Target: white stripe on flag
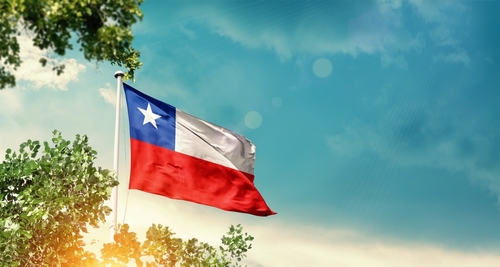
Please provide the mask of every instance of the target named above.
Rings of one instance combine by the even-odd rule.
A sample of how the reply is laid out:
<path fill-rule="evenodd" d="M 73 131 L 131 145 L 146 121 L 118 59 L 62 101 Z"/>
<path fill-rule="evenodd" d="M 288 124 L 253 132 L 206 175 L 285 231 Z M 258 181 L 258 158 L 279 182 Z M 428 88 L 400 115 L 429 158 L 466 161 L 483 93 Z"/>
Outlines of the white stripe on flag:
<path fill-rule="evenodd" d="M 207 122 L 176 109 L 176 126 L 175 151 L 192 156 L 235 169 L 242 171 L 249 174 L 254 174 L 255 148 L 251 141 L 240 135 L 234 133 L 222 127 Z"/>

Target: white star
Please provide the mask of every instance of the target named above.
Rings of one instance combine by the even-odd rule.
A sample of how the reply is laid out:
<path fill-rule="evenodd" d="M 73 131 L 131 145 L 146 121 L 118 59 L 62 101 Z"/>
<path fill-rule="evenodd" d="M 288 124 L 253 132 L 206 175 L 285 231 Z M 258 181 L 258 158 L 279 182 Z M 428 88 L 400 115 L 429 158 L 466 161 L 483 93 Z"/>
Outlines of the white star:
<path fill-rule="evenodd" d="M 156 119 L 162 117 L 157 114 L 153 113 L 149 102 L 146 110 L 145 110 L 138 107 L 138 108 L 142 113 L 145 117 L 144 118 L 143 125 L 147 124 L 145 123 L 151 123 L 157 130 L 158 128 L 156 123 Z"/>

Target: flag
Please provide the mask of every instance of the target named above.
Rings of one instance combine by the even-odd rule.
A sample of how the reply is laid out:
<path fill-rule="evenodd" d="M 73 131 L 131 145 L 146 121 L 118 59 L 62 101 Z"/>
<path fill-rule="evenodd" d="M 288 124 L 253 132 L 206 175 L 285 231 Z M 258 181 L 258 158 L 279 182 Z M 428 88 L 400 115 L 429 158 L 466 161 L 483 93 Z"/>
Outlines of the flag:
<path fill-rule="evenodd" d="M 184 200 L 219 208 L 223 210 L 247 213 L 259 216 L 266 216 L 276 214 L 267 205 L 259 192 L 254 185 L 255 146 L 246 138 L 233 132 L 190 115 L 168 104 L 153 98 L 123 83 L 126 98 L 130 130 L 131 166 L 129 189 L 135 189 L 175 199 Z"/>

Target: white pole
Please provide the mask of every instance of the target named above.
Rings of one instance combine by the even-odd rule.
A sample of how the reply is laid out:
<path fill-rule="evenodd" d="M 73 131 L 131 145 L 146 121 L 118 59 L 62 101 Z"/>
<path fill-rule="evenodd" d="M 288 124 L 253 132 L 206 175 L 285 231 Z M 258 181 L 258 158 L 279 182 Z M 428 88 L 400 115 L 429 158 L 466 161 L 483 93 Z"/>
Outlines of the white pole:
<path fill-rule="evenodd" d="M 115 125 L 114 148 L 114 152 L 113 169 L 118 180 L 119 156 L 119 140 L 120 118 L 121 95 L 122 79 L 125 74 L 121 71 L 116 71 L 114 76 L 117 80 L 116 102 Z M 113 242 L 115 233 L 117 229 L 118 197 L 118 185 L 112 188 L 111 198 L 112 204 L 112 218 L 110 230 L 110 242 Z"/>

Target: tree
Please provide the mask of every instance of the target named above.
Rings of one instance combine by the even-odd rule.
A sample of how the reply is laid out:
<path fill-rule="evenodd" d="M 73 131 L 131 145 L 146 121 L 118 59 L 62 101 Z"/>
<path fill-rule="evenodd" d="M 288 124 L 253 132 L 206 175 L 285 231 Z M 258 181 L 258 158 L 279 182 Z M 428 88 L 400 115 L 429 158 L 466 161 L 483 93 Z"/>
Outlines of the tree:
<path fill-rule="evenodd" d="M 42 156 L 38 156 L 41 146 L 40 142 L 29 140 L 21 144 L 18 152 L 7 149 L 4 162 L 0 164 L 0 229 L 2 233 L 0 241 L 0 258 L 4 261 L 2 266 L 41 266 L 45 263 L 51 263 L 55 266 L 79 266 L 91 255 L 83 249 L 83 233 L 87 232 L 88 225 L 96 227 L 105 220 L 105 216 L 109 214 L 112 209 L 104 205 L 104 201 L 110 198 L 109 189 L 118 184 L 113 172 L 106 170 L 100 170 L 92 165 L 97 153 L 89 146 L 87 137 L 77 135 L 73 142 L 63 139 L 60 132 L 54 131 L 52 140 L 53 148 L 45 141 L 43 145 Z"/>
<path fill-rule="evenodd" d="M 216 248 L 206 243 L 200 242 L 195 238 L 184 241 L 180 238 L 176 238 L 174 233 L 168 227 L 153 224 L 146 233 L 146 239 L 142 244 L 139 242 L 135 233 L 129 231 L 129 225 L 120 226 L 118 233 L 114 235 L 114 242 L 105 244 L 101 252 L 103 260 L 100 266 L 121 266 L 125 267 L 134 262 L 136 266 L 157 267 L 190 266 L 219 266 L 223 267 L 230 266 L 241 266 L 239 262 L 246 256 L 246 252 L 251 248 L 251 243 L 253 237 L 242 231 L 241 225 L 234 226 L 230 226 L 229 231 L 221 238 L 222 242 L 222 246 Z"/>
<path fill-rule="evenodd" d="M 53 131 L 52 146 L 47 142 L 42 143 L 30 140 L 21 144 L 18 151 L 7 150 L 4 161 L 0 164 L 0 266 L 77 266 L 129 266 L 128 262 L 135 262 L 137 266 L 213 266 L 237 266 L 251 246 L 252 236 L 242 232 L 241 226 L 231 226 L 227 236 L 222 237 L 222 246 L 217 249 L 196 239 L 184 241 L 174 237 L 174 233 L 167 227 L 160 225 L 152 225 L 146 234 L 146 239 L 141 245 L 134 232 L 130 232 L 128 224 L 121 226 L 114 238 L 114 242 L 103 244 L 101 260 L 93 253 L 86 251 L 83 236 L 88 226 L 97 227 L 105 221 L 105 216 L 112 210 L 103 203 L 110 198 L 110 189 L 118 184 L 113 172 L 95 167 L 93 163 L 98 153 L 89 146 L 87 137 L 78 135 L 73 142 L 63 139 L 60 132 Z"/>
<path fill-rule="evenodd" d="M 139 7 L 143 0 L 122 0 L 118 1 L 98 0 L 0 0 L 0 89 L 15 86 L 15 77 L 11 72 L 16 69 L 22 64 L 19 52 L 20 48 L 17 37 L 25 31 L 32 36 L 33 45 L 41 49 L 47 49 L 62 57 L 68 49 L 73 49 L 73 39 L 80 45 L 80 49 L 86 60 L 106 61 L 128 68 L 125 78 L 133 78 L 135 70 L 139 68 L 142 64 L 139 60 L 140 53 L 131 46 L 133 38 L 131 30 L 132 25 L 142 18 L 142 13 Z M 57 65 L 52 68 L 59 76 L 64 70 L 64 65 Z M 40 62 L 44 67 L 47 63 L 47 58 L 41 58 Z"/>

